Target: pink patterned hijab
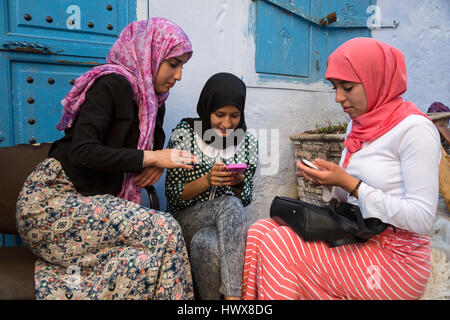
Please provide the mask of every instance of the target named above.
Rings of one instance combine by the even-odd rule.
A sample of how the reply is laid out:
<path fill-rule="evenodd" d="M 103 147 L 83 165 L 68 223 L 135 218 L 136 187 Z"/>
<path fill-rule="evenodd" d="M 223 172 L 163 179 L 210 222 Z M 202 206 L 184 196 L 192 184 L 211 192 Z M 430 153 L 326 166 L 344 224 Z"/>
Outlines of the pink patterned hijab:
<path fill-rule="evenodd" d="M 94 83 L 96 79 L 107 74 L 116 73 L 123 75 L 129 81 L 134 93 L 134 98 L 139 110 L 139 123 L 140 135 L 137 147 L 140 150 L 147 150 L 151 148 L 156 119 L 157 110 L 167 98 L 169 94 L 157 94 L 154 89 L 154 84 L 160 64 L 165 60 L 183 55 L 185 53 L 190 53 L 189 59 L 193 51 L 189 38 L 179 26 L 165 18 L 153 18 L 148 20 L 132 22 L 125 27 L 111 48 L 106 59 L 107 63 L 103 65 L 95 67 L 78 78 L 70 91 L 62 101 L 63 109 L 63 115 L 56 128 L 61 131 L 72 126 L 78 112 L 85 100 L 86 93 Z M 139 189 L 133 181 L 135 174 L 131 173 L 125 173 L 122 189 L 118 196 L 141 204 L 141 199 Z"/>
<path fill-rule="evenodd" d="M 355 38 L 346 42 L 336 49 L 329 57 L 327 61 L 328 66 L 325 76 L 326 80 L 335 79 L 359 83 L 364 86 L 368 104 L 367 112 L 352 120 L 352 128 L 344 142 L 347 152 L 342 167 L 347 167 L 352 154 L 361 149 L 363 143 L 372 141 L 385 134 L 405 118 L 413 114 L 426 116 L 413 102 L 404 101 L 401 95 L 407 90 L 407 81 L 405 61 L 401 51 L 385 43 L 369 38 Z"/>

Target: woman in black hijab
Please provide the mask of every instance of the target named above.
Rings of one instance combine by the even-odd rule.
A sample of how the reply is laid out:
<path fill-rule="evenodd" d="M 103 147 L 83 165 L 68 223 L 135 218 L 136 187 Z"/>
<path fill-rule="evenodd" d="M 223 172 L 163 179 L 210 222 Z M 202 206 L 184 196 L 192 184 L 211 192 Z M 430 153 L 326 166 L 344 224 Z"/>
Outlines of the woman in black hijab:
<path fill-rule="evenodd" d="M 217 73 L 210 78 L 203 87 L 197 106 L 197 112 L 200 118 L 185 118 L 184 121 L 188 122 L 192 129 L 201 128 L 201 130 L 196 131 L 203 139 L 207 144 L 213 143 L 215 149 L 219 149 L 229 145 L 231 140 L 227 143 L 226 138 L 219 132 L 214 131 L 206 132 L 212 128 L 210 115 L 215 111 L 226 106 L 234 106 L 237 110 L 232 110 L 235 112 L 239 111 L 240 119 L 235 128 L 231 125 L 235 139 L 231 142 L 236 145 L 239 139 L 243 137 L 242 133 L 247 130 L 244 113 L 246 93 L 246 87 L 243 81 L 230 73 Z"/>
<path fill-rule="evenodd" d="M 245 84 L 237 77 L 229 73 L 219 73 L 214 75 L 206 82 L 200 95 L 197 107 L 198 118 L 188 118 L 182 119 L 172 133 L 168 147 L 191 151 L 200 161 L 194 164 L 194 170 L 172 169 L 168 170 L 166 180 L 166 193 L 168 204 L 168 209 L 180 223 L 186 242 L 190 250 L 193 276 L 199 298 L 214 299 L 219 298 L 219 291 L 226 298 L 237 298 L 241 296 L 243 266 L 247 226 L 244 209 L 252 200 L 253 175 L 256 169 L 258 154 L 258 147 L 256 137 L 247 130 L 244 113 L 246 90 Z M 217 237 L 220 262 L 220 288 L 214 289 L 212 285 L 216 280 L 207 278 L 217 276 L 214 272 L 199 275 L 197 265 L 214 264 L 214 260 L 203 246 L 205 241 L 195 242 L 202 237 L 200 233 L 212 230 L 212 237 Z M 227 170 L 226 164 L 246 164 L 247 168 L 243 173 L 237 173 Z"/>

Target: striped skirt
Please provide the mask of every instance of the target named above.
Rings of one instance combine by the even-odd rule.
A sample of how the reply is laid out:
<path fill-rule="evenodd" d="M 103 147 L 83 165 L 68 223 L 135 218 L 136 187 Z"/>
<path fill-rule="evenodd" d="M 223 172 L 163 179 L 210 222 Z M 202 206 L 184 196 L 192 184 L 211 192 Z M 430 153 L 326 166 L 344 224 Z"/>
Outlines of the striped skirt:
<path fill-rule="evenodd" d="M 424 292 L 430 273 L 430 244 L 429 237 L 398 229 L 389 228 L 366 242 L 330 248 L 323 242 L 305 242 L 288 227 L 279 225 L 271 219 L 263 219 L 254 223 L 248 231 L 242 295 L 243 299 L 295 299 L 362 299 L 366 300 L 379 299 L 385 300 L 394 299 L 418 299 Z"/>

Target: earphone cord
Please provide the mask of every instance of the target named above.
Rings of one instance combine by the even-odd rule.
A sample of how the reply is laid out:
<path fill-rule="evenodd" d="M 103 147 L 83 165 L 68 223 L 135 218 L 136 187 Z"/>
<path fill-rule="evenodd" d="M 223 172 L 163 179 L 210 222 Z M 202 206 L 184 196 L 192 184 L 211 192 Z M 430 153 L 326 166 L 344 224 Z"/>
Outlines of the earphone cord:
<path fill-rule="evenodd" d="M 216 190 L 217 190 L 217 186 L 213 186 L 209 196 L 209 200 L 211 200 L 215 198 Z M 216 156 L 216 162 L 220 161 L 223 162 L 223 161 L 220 155 L 220 152 L 218 152 Z"/>

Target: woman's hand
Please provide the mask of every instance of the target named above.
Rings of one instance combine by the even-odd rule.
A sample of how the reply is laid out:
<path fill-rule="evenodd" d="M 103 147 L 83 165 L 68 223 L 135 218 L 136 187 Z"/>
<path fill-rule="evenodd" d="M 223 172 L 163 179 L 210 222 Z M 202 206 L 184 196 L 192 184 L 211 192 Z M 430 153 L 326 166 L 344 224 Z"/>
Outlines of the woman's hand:
<path fill-rule="evenodd" d="M 145 150 L 144 153 L 144 167 L 172 168 L 178 168 L 193 169 L 193 166 L 187 164 L 193 163 L 199 160 L 192 154 L 188 152 L 183 150 L 173 149 L 164 149 L 162 150 L 151 151 Z"/>
<path fill-rule="evenodd" d="M 297 175 L 304 178 L 306 182 L 310 182 L 314 184 L 318 184 L 330 186 L 337 186 L 341 187 L 350 193 L 352 191 L 358 182 L 358 180 L 346 172 L 343 168 L 336 164 L 322 159 L 317 158 L 312 162 L 322 170 L 313 169 L 305 165 L 300 161 L 296 163 L 298 170 Z"/>
<path fill-rule="evenodd" d="M 159 179 L 163 173 L 164 169 L 165 168 L 151 167 L 145 167 L 147 168 L 143 168 L 142 172 L 138 175 L 136 176 L 134 182 L 135 180 L 136 185 L 142 188 L 148 186 L 150 186 L 156 183 Z"/>
<path fill-rule="evenodd" d="M 222 163 L 215 163 L 210 172 L 204 175 L 200 178 L 186 184 L 185 183 L 181 197 L 182 201 L 188 201 L 209 189 L 210 187 L 215 186 L 231 186 L 240 184 L 243 180 L 243 176 L 242 178 L 238 176 L 234 173 L 226 170 L 226 166 Z"/>
<path fill-rule="evenodd" d="M 233 174 L 233 183 L 230 185 L 234 186 L 242 184 L 244 180 L 244 175 L 243 173 L 235 172 L 231 174 Z"/>
<path fill-rule="evenodd" d="M 211 170 L 206 176 L 206 179 L 209 186 L 229 186 L 237 184 L 241 183 L 239 182 L 236 183 L 236 174 L 227 170 L 225 164 L 221 163 L 216 163 Z"/>

